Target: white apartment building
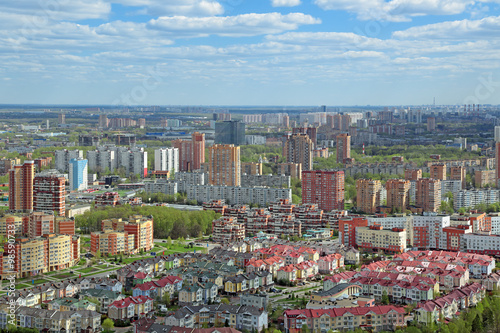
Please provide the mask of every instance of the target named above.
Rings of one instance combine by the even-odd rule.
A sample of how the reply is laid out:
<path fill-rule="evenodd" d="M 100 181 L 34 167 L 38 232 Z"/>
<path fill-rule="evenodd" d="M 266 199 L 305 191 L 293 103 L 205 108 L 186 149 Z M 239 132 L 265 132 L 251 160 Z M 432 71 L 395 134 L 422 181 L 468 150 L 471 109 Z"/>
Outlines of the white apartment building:
<path fill-rule="evenodd" d="M 110 172 L 114 172 L 116 170 L 117 166 L 116 152 L 111 150 L 96 150 L 94 151 L 88 151 L 87 156 L 89 169 L 94 172 L 104 172 L 107 168 Z"/>
<path fill-rule="evenodd" d="M 290 188 L 284 189 L 279 188 L 259 187 L 252 188 L 246 187 L 218 186 L 203 185 L 189 185 L 187 189 L 187 200 L 195 200 L 199 202 L 207 202 L 216 199 L 222 199 L 231 205 L 240 204 L 257 204 L 261 206 L 267 206 L 269 203 L 276 202 L 281 199 L 287 199 L 291 200 L 292 193 Z"/>
<path fill-rule="evenodd" d="M 469 207 L 473 207 L 479 204 L 484 203 L 488 205 L 500 201 L 500 190 L 496 189 L 474 189 L 472 190 L 460 190 L 454 194 L 454 209 L 457 210 L 463 207 L 467 208 Z"/>
<path fill-rule="evenodd" d="M 167 195 L 174 195 L 178 193 L 178 183 L 170 180 L 160 179 L 162 180 L 150 181 L 146 181 L 144 182 L 145 186 L 145 191 L 149 193 L 163 193 Z"/>
<path fill-rule="evenodd" d="M 265 186 L 272 187 L 290 187 L 291 181 L 291 177 L 283 175 L 274 175 L 270 174 L 264 175 L 255 175 L 241 174 L 241 186 L 244 187 Z"/>
<path fill-rule="evenodd" d="M 59 150 L 55 151 L 55 168 L 60 172 L 67 173 L 69 170 L 69 162 L 72 158 L 73 159 L 83 158 L 83 151 L 79 150 L 69 150 L 65 149 L 63 150 Z"/>
<path fill-rule="evenodd" d="M 107 170 L 113 172 L 118 168 L 123 168 L 127 176 L 134 174 L 138 174 L 142 177 L 147 176 L 147 152 L 142 148 L 133 148 L 109 146 L 99 147 L 96 151 L 87 151 L 87 158 L 89 162 L 89 169 L 94 172 Z"/>
<path fill-rule="evenodd" d="M 462 190 L 462 181 L 458 180 L 442 180 L 441 183 L 441 196 L 443 200 L 446 198 L 446 193 L 450 192 L 454 195 L 460 191 Z"/>
<path fill-rule="evenodd" d="M 154 167 L 155 171 L 168 171 L 177 173 L 179 170 L 179 148 L 161 148 L 154 151 L 154 159 L 155 163 Z"/>
<path fill-rule="evenodd" d="M 450 216 L 446 215 L 439 215 L 435 213 L 425 213 L 421 216 L 413 216 L 413 246 L 419 248 L 442 249 L 447 249 L 446 234 L 441 230 L 444 228 L 450 226 Z"/>
<path fill-rule="evenodd" d="M 500 235 L 496 235 L 480 234 L 472 233 L 470 234 L 465 234 L 464 238 L 466 242 L 467 251 L 475 253 L 493 255 L 500 255 Z"/>

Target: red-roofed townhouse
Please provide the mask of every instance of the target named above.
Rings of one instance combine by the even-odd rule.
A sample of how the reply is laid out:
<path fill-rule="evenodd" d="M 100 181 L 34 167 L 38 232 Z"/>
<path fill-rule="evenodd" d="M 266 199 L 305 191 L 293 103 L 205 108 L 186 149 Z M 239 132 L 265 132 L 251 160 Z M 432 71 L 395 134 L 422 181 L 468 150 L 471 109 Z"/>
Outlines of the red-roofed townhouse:
<path fill-rule="evenodd" d="M 297 275 L 298 271 L 295 265 L 288 265 L 279 269 L 277 273 L 277 281 L 295 282 L 297 279 Z"/>
<path fill-rule="evenodd" d="M 320 257 L 318 261 L 317 260 L 319 273 L 324 274 L 332 274 L 338 269 L 344 267 L 344 258 L 341 254 L 335 253 L 336 254 L 332 254 L 322 257 Z"/>
<path fill-rule="evenodd" d="M 383 306 L 324 309 L 310 309 L 288 310 L 284 312 L 285 333 L 300 333 L 303 325 L 307 325 L 310 332 L 320 331 L 343 331 L 348 330 L 353 331 L 358 328 L 375 332 L 393 330 L 397 327 L 404 327 L 406 324 L 404 320 L 405 313 L 404 308 L 391 305 Z"/>
<path fill-rule="evenodd" d="M 298 252 L 294 251 L 295 252 L 291 252 L 284 256 L 285 258 L 285 264 L 288 265 L 294 264 L 298 264 L 304 261 L 305 260 L 303 255 Z"/>
<path fill-rule="evenodd" d="M 123 320 L 130 319 L 135 319 L 143 317 L 147 314 L 153 310 L 153 299 L 149 297 L 145 296 L 139 296 L 135 297 L 131 296 L 121 300 L 118 300 L 112 303 L 111 304 L 108 309 L 108 317 L 114 320 L 117 319 Z"/>

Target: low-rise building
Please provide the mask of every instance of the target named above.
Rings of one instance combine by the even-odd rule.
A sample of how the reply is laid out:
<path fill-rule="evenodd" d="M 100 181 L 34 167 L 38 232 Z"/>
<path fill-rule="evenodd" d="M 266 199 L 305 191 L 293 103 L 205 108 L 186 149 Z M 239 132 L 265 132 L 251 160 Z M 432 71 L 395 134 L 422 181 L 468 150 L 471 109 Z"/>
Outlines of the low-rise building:
<path fill-rule="evenodd" d="M 381 226 L 373 225 L 369 227 L 360 227 L 356 228 L 356 243 L 359 248 L 370 249 L 375 251 L 377 250 L 381 250 L 393 253 L 402 253 L 406 250 L 407 238 L 406 229 L 399 228 L 385 229 Z"/>
<path fill-rule="evenodd" d="M 311 332 L 320 331 L 336 330 L 340 331 L 347 330 L 353 330 L 360 327 L 366 327 L 375 332 L 393 330 L 397 327 L 404 327 L 406 324 L 404 320 L 405 312 L 404 308 L 391 305 L 384 306 L 341 308 L 312 310 L 310 309 L 288 310 L 284 312 L 285 333 L 301 333 L 303 325 L 306 325 Z"/>
<path fill-rule="evenodd" d="M 15 310 L 15 321 L 18 327 L 35 329 L 41 332 L 47 331 L 48 332 L 53 331 L 55 327 L 57 331 L 63 331 L 70 333 L 97 332 L 101 332 L 101 314 L 90 310 L 68 311 L 49 310 L 22 306 Z M 7 306 L 3 306 L 0 310 L 0 317 L 6 320 L 0 320 L 0 329 L 7 329 L 7 317 L 12 314 Z"/>
<path fill-rule="evenodd" d="M 153 301 L 150 297 L 144 296 L 139 296 L 135 297 L 131 296 L 124 299 L 118 300 L 114 302 L 109 306 L 108 313 L 108 317 L 114 320 L 119 319 L 119 320 L 136 319 L 143 317 L 153 310 Z"/>

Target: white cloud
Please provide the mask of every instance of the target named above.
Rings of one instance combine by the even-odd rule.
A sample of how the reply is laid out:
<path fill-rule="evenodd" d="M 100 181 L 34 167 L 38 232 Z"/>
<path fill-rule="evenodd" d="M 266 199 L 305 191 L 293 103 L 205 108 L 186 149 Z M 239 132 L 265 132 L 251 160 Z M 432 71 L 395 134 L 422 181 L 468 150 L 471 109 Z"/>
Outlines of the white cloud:
<path fill-rule="evenodd" d="M 423 38 L 452 40 L 461 39 L 496 39 L 500 37 L 500 16 L 495 17 L 489 17 L 478 20 L 464 20 L 443 22 L 439 23 L 413 27 L 403 31 L 397 31 L 393 33 L 393 37 L 404 39 L 414 38 L 415 39 L 423 39 Z"/>
<path fill-rule="evenodd" d="M 273 7 L 292 7 L 297 6 L 301 4 L 301 0 L 271 0 L 271 3 Z"/>
<path fill-rule="evenodd" d="M 498 0 L 388 0 L 315 0 L 314 3 L 325 10 L 342 10 L 357 14 L 358 19 L 363 20 L 388 21 L 393 21 L 397 22 L 404 21 L 410 21 L 412 17 L 430 15 L 454 15 L 464 13 L 473 6 L 491 2 L 498 2 Z"/>
<path fill-rule="evenodd" d="M 59 20 L 76 21 L 86 19 L 101 19 L 106 18 L 111 11 L 111 5 L 102 0 L 54 0 L 50 1 L 30 0 L 18 0 L 14 1 L 4 1 L 0 2 L 0 12 L 19 15 L 32 16 L 33 18 L 31 22 L 25 22 L 28 24 L 39 25 L 46 21 L 55 21 Z"/>
<path fill-rule="evenodd" d="M 105 0 L 114 3 L 118 3 L 126 6 L 145 7 L 145 12 L 150 15 L 159 16 L 181 15 L 186 16 L 210 16 L 224 14 L 224 8 L 222 4 L 214 0 Z"/>
<path fill-rule="evenodd" d="M 285 15 L 278 13 L 270 13 L 260 14 L 253 13 L 234 16 L 218 17 L 188 17 L 184 16 L 162 17 L 148 22 L 148 28 L 157 30 L 175 35 L 207 36 L 208 35 L 231 36 L 253 36 L 257 35 L 279 33 L 288 30 L 296 30 L 300 25 L 313 24 L 318 24 L 322 21 L 311 16 L 300 13 L 292 13 Z"/>

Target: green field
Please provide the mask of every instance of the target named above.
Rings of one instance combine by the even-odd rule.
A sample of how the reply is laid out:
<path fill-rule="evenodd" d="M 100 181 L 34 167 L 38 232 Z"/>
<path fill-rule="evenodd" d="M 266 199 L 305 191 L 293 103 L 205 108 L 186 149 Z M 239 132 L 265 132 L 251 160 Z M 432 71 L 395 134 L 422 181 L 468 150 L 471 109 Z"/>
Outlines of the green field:
<path fill-rule="evenodd" d="M 86 267 L 88 268 L 79 269 L 75 270 L 81 273 L 90 273 L 96 271 L 98 271 L 98 269 L 94 267 Z"/>

